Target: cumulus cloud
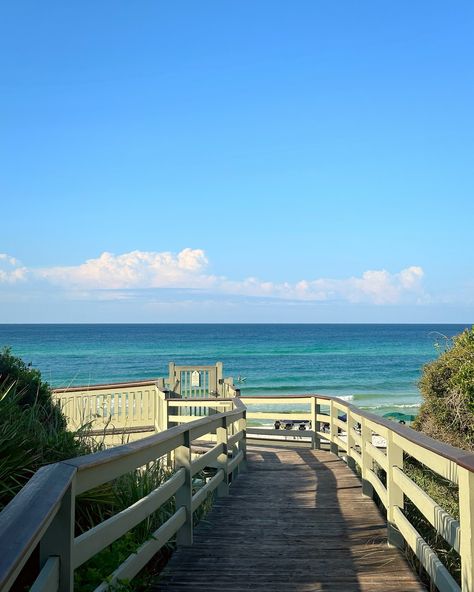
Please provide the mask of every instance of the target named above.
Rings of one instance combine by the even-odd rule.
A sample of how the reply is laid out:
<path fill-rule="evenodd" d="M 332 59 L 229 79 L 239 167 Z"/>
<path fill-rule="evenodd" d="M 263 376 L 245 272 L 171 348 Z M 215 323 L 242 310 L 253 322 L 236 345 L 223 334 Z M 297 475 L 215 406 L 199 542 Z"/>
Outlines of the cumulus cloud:
<path fill-rule="evenodd" d="M 5 283 L 12 284 L 26 279 L 27 269 L 15 258 L 7 254 L 0 253 L 0 283 Z"/>
<path fill-rule="evenodd" d="M 203 250 L 187 248 L 178 253 L 146 251 L 137 250 L 117 255 L 107 252 L 76 266 L 51 267 L 27 271 L 13 258 L 6 255 L 0 256 L 0 263 L 10 267 L 10 271 L 0 271 L 0 281 L 17 281 L 26 277 L 41 279 L 68 292 L 90 298 L 94 291 L 106 291 L 110 296 L 102 294 L 96 298 L 114 299 L 113 294 L 119 299 L 133 298 L 136 291 L 155 288 L 198 290 L 204 293 L 261 298 L 274 298 L 287 301 L 310 302 L 340 301 L 353 303 L 394 304 L 411 300 L 417 302 L 423 295 L 422 281 L 424 273 L 421 267 L 415 266 L 408 267 L 397 273 L 391 273 L 386 270 L 368 270 L 357 276 L 341 279 L 324 278 L 304 279 L 294 283 L 286 282 L 277 283 L 253 277 L 237 280 L 208 273 L 208 260 Z"/>
<path fill-rule="evenodd" d="M 91 259 L 80 265 L 76 266 L 44 268 L 36 272 L 39 276 L 57 285 L 74 288 L 113 289 L 175 287 L 186 287 L 191 279 L 208 264 L 203 250 L 186 248 L 176 255 L 169 252 L 158 252 L 134 251 L 119 255 L 105 252 L 95 259 Z"/>
<path fill-rule="evenodd" d="M 364 302 L 371 302 L 377 304 L 395 304 L 411 294 L 418 294 L 422 291 L 421 282 L 424 271 L 419 267 L 414 266 L 404 269 L 400 273 L 392 274 L 385 270 L 369 270 L 364 272 L 361 277 L 354 277 L 343 279 L 320 278 L 313 280 L 302 280 L 294 284 L 288 283 L 280 283 L 262 282 L 254 278 L 249 278 L 242 282 L 234 282 L 226 281 L 222 283 L 221 288 L 226 291 L 251 296 L 273 296 L 278 298 L 305 301 L 347 301 L 355 303 Z"/>

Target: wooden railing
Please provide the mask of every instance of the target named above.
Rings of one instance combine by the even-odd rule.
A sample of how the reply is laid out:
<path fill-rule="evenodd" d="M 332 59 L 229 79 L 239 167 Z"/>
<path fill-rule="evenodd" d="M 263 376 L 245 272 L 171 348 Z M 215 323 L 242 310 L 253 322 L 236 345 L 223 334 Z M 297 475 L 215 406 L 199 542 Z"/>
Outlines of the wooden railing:
<path fill-rule="evenodd" d="M 227 402 L 231 410 L 195 420 L 129 444 L 41 468 L 0 515 L 0 591 L 5 592 L 11 589 L 25 564 L 39 545 L 40 571 L 31 589 L 33 592 L 48 591 L 72 592 L 74 583 L 74 570 L 157 510 L 174 495 L 175 510 L 172 516 L 153 533 L 151 538 L 117 568 L 107 582 L 97 587 L 95 592 L 103 592 L 117 580 L 132 579 L 156 553 L 175 535 L 178 546 L 193 544 L 193 515 L 211 492 L 217 489 L 217 495 L 226 495 L 230 483 L 242 467 L 246 457 L 245 442 L 245 408 L 239 399 Z M 131 506 L 78 536 L 74 535 L 76 496 L 159 459 L 167 462 L 171 454 L 174 458 L 174 473 L 165 483 Z M 192 477 L 209 465 L 217 469 L 216 473 L 203 487 L 193 494 Z M 215 444 L 203 455 L 192 458 L 193 442 L 207 436 L 214 436 Z"/>
<path fill-rule="evenodd" d="M 155 426 L 162 426 L 167 421 L 163 415 L 164 401 L 166 397 L 164 379 L 126 383 L 95 385 L 84 387 L 73 387 L 53 390 L 53 397 L 59 404 L 68 421 L 68 426 L 72 429 L 76 429 L 89 423 L 95 431 L 107 428 L 123 429 L 144 428 L 148 427 L 153 430 Z"/>
<path fill-rule="evenodd" d="M 199 400 L 210 397 L 217 402 L 214 408 L 225 408 L 219 401 L 237 396 L 238 391 L 234 386 L 231 378 L 222 379 L 222 364 L 218 363 L 214 366 L 199 367 L 193 371 L 190 367 L 170 365 L 170 377 L 166 383 L 164 378 L 157 378 L 152 380 L 126 383 L 107 384 L 55 389 L 52 397 L 60 406 L 66 418 L 70 429 L 76 430 L 83 426 L 88 425 L 90 433 L 101 436 L 107 445 L 114 445 L 143 437 L 144 434 L 162 431 L 173 425 L 173 420 L 169 418 L 167 399 L 177 400 L 184 398 L 184 394 L 169 389 L 170 384 L 187 394 L 192 372 L 199 372 L 201 388 L 193 388 L 194 399 Z M 211 405 L 192 406 L 191 412 L 184 410 L 177 412 L 196 417 L 207 415 Z M 174 375 L 182 377 L 178 382 L 173 381 Z M 185 385 L 180 389 L 182 379 Z"/>
<path fill-rule="evenodd" d="M 33 590 L 71 590 L 73 570 L 162 504 L 171 496 L 176 495 L 176 513 L 155 533 L 156 537 L 112 575 L 114 579 L 130 578 L 159 547 L 177 533 L 178 543 L 187 544 L 192 540 L 191 516 L 212 488 L 226 493 L 230 474 L 236 472 L 246 456 L 247 439 L 261 438 L 287 445 L 299 439 L 315 448 L 327 446 L 361 475 L 363 494 L 373 497 L 374 491 L 387 513 L 389 543 L 398 546 L 409 545 L 440 592 L 474 592 L 474 455 L 441 443 L 409 428 L 366 412 L 340 399 L 316 395 L 268 397 L 238 397 L 239 391 L 228 382 L 224 392 L 230 397 L 185 399 L 168 396 L 155 384 L 160 400 L 160 421 L 155 414 L 153 424 L 164 432 L 131 444 L 41 469 L 0 516 L 0 548 L 8 551 L 0 555 L 0 591 L 8 590 L 35 546 L 40 542 L 42 571 Z M 80 537 L 73 537 L 73 496 L 171 453 L 175 455 L 176 471 L 172 478 L 137 506 L 98 526 Z M 406 470 L 408 456 L 458 487 L 459 521 L 452 516 L 410 478 Z M 406 499 L 410 500 L 436 532 L 459 554 L 461 563 L 461 587 L 457 583 L 440 559 L 411 522 L 404 508 Z M 299 432 L 273 429 L 273 425 L 246 427 L 246 422 L 270 422 L 285 417 L 311 421 L 311 429 Z M 190 489 L 191 476 L 206 466 L 215 466 L 220 469 L 207 485 L 193 496 Z M 191 460 L 191 443 L 203 438 L 214 443 L 212 449 L 198 459 Z M 123 392 L 130 393 L 131 385 L 125 385 Z M 151 384 L 142 384 L 139 388 L 152 388 Z M 49 589 L 45 582 L 56 582 Z M 298 410 L 289 415 L 289 408 Z"/>
<path fill-rule="evenodd" d="M 387 512 L 388 532 L 389 543 L 402 547 L 404 542 L 411 548 L 440 592 L 474 592 L 474 455 L 435 440 L 410 428 L 366 412 L 341 399 L 316 395 L 304 396 L 297 395 L 274 397 L 241 397 L 248 410 L 247 419 L 251 425 L 252 421 L 274 420 L 291 417 L 310 420 L 312 429 L 300 432 L 279 430 L 262 427 L 247 427 L 247 437 L 275 437 L 281 440 L 308 439 L 314 448 L 320 448 L 322 442 L 327 442 L 332 452 L 341 455 L 352 468 L 358 467 L 362 479 L 363 493 L 372 497 L 374 490 Z M 411 457 L 441 477 L 458 486 L 459 520 L 450 515 L 425 491 L 410 478 L 404 469 L 407 457 Z M 404 510 L 404 496 L 409 499 L 442 538 L 461 556 L 461 588 L 457 583 L 434 551 L 410 522 Z M 300 406 L 302 410 L 289 415 L 287 411 L 289 404 Z M 256 407 L 273 407 L 271 411 L 251 411 Z M 285 412 L 278 411 L 282 406 L 286 408 Z"/>

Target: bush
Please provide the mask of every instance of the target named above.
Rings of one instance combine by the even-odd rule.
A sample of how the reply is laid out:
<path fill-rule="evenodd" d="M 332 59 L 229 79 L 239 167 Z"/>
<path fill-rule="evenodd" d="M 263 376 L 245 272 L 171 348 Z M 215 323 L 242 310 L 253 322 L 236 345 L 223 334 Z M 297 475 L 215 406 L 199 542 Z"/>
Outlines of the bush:
<path fill-rule="evenodd" d="M 12 355 L 10 349 L 5 348 L 0 353 L 0 510 L 11 500 L 41 466 L 94 451 L 96 447 L 87 433 L 87 428 L 73 432 L 66 430 L 66 420 L 60 408 L 53 400 L 49 385 L 42 381 L 40 371 L 27 366 L 21 359 Z"/>
<path fill-rule="evenodd" d="M 21 408 L 36 406 L 36 413 L 43 413 L 43 421 L 50 421 L 57 427 L 62 421 L 64 430 L 66 427 L 66 420 L 52 398 L 50 385 L 42 380 L 40 371 L 31 367 L 31 364 L 26 364 L 21 358 L 14 356 L 11 352 L 11 348 L 5 347 L 0 352 L 0 382 L 5 386 L 14 390 L 17 397 L 17 403 Z"/>
<path fill-rule="evenodd" d="M 2 384 L 0 390 L 0 510 L 12 499 L 41 466 L 87 453 L 93 451 L 87 436 L 82 437 L 82 432 L 70 432 L 66 430 L 64 418 L 60 410 L 51 404 L 42 404 L 35 402 L 31 405 L 22 406 L 23 396 L 15 390 L 15 385 Z"/>
<path fill-rule="evenodd" d="M 436 439 L 467 450 L 474 450 L 474 327 L 464 331 L 450 340 L 446 340 L 446 348 L 437 360 L 425 365 L 419 385 L 423 400 L 419 413 L 412 427 Z"/>
<path fill-rule="evenodd" d="M 54 403 L 49 385 L 41 380 L 40 372 L 29 367 L 6 348 L 0 354 L 0 510 L 12 499 L 41 466 L 94 452 L 103 447 L 103 443 L 90 436 L 90 424 L 75 431 L 67 431 L 65 418 L 59 406 Z M 76 497 L 75 532 L 77 536 L 135 503 L 156 489 L 171 476 L 172 471 L 156 461 Z M 174 498 L 171 499 L 139 524 L 76 570 L 75 575 L 75 588 L 80 592 L 93 589 L 108 577 L 130 554 L 135 552 L 174 512 Z M 170 541 L 130 585 L 124 581 L 113 587 L 116 591 L 147 590 L 154 576 L 166 562 L 174 545 Z M 28 589 L 37 574 L 36 566 L 28 564 L 21 575 L 22 585 Z M 211 496 L 195 515 L 196 522 L 210 508 Z"/>
<path fill-rule="evenodd" d="M 436 439 L 466 450 L 474 450 L 474 327 L 464 331 L 451 339 L 445 338 L 444 347 L 438 359 L 424 366 L 419 385 L 423 400 L 419 413 L 412 427 Z M 405 462 L 405 470 L 409 477 L 454 518 L 459 519 L 458 489 L 456 485 L 448 481 L 413 459 L 409 458 Z M 411 501 L 407 498 L 405 504 L 405 513 L 410 521 L 434 551 L 456 581 L 460 584 L 460 557 L 431 525 Z M 413 559 L 415 565 L 419 565 L 418 561 Z"/>

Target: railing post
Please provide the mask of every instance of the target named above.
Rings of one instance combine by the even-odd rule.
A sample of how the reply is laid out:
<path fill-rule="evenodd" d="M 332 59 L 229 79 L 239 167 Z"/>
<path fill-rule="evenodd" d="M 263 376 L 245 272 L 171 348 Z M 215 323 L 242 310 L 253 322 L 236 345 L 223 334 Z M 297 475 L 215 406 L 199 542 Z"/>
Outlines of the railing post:
<path fill-rule="evenodd" d="M 474 592 L 474 565 L 473 561 L 474 555 L 474 473 L 466 468 L 458 466 L 459 482 L 459 497 L 460 523 L 461 527 L 460 532 L 461 581 L 461 586 L 462 592 Z"/>
<path fill-rule="evenodd" d="M 185 468 L 185 483 L 176 491 L 176 510 L 183 506 L 186 511 L 186 521 L 178 531 L 176 540 L 178 545 L 185 546 L 193 545 L 193 524 L 192 501 L 192 485 L 191 462 L 191 455 L 190 434 L 188 430 L 184 435 L 184 444 L 175 450 L 175 469 Z"/>
<path fill-rule="evenodd" d="M 338 434 L 338 429 L 333 420 L 337 417 L 337 409 L 334 405 L 334 401 L 330 400 L 330 452 L 337 455 L 339 454 L 339 448 L 335 440 L 335 439 Z"/>
<path fill-rule="evenodd" d="M 355 445 L 355 441 L 353 435 L 353 419 L 352 414 L 349 408 L 347 408 L 346 417 L 347 428 L 346 433 L 347 431 L 347 465 L 352 471 L 356 471 L 356 463 L 352 455 L 352 450 Z"/>
<path fill-rule="evenodd" d="M 393 442 L 393 433 L 390 429 L 387 436 L 387 461 L 386 482 L 388 506 L 387 507 L 387 522 L 388 544 L 396 547 L 403 548 L 404 544 L 404 539 L 395 524 L 394 512 L 397 507 L 403 511 L 404 505 L 404 497 L 403 492 L 399 486 L 394 482 L 393 471 L 395 466 L 403 471 L 403 450 Z"/>
<path fill-rule="evenodd" d="M 361 417 L 361 447 L 362 465 L 361 469 L 362 477 L 362 491 L 363 495 L 373 498 L 373 488 L 370 482 L 368 481 L 367 476 L 368 471 L 372 469 L 372 460 L 370 456 L 366 451 L 366 442 L 372 443 L 372 432 L 366 425 L 364 417 Z"/>
<path fill-rule="evenodd" d="M 217 468 L 224 470 L 224 480 L 219 485 L 217 489 L 217 495 L 220 497 L 227 496 L 229 492 L 229 478 L 227 468 L 228 470 L 228 433 L 227 429 L 228 423 L 227 417 L 224 417 L 222 427 L 217 428 L 216 433 L 217 444 L 223 444 L 223 451 L 217 458 Z"/>
<path fill-rule="evenodd" d="M 43 567 L 50 557 L 54 556 L 59 557 L 60 564 L 59 569 L 59 581 L 58 592 L 73 592 L 74 588 L 74 577 L 73 560 L 72 556 L 74 540 L 75 512 L 75 479 L 74 477 L 61 501 L 60 509 L 41 540 L 40 547 L 40 566 Z"/>
<path fill-rule="evenodd" d="M 320 407 L 317 403 L 317 398 L 313 396 L 311 399 L 311 424 L 313 433 L 314 433 L 312 441 L 312 449 L 320 449 L 321 445 L 320 444 L 320 435 L 316 432 L 320 431 L 319 423 L 317 420 L 317 415 L 320 411 Z"/>
<path fill-rule="evenodd" d="M 223 396 L 223 363 L 221 362 L 217 362 L 216 365 L 216 391 L 218 394 L 218 396 Z"/>
<path fill-rule="evenodd" d="M 170 361 L 169 366 L 169 379 L 168 377 L 169 386 L 168 384 L 170 391 L 171 391 L 179 393 L 179 380 L 178 382 L 176 378 L 175 367 L 175 363 Z"/>
<path fill-rule="evenodd" d="M 168 408 L 166 400 L 166 394 L 157 387 L 155 387 L 155 431 L 160 432 L 166 430 L 168 427 Z"/>
<path fill-rule="evenodd" d="M 170 404 L 169 400 L 164 399 L 164 422 L 165 430 L 169 429 L 171 427 L 170 424 L 169 418 L 170 408 Z M 166 463 L 167 467 L 172 468 L 173 466 L 173 459 L 174 451 L 169 451 L 166 456 Z"/>
<path fill-rule="evenodd" d="M 239 443 L 239 451 L 243 451 L 243 459 L 238 466 L 239 472 L 247 472 L 247 460 L 246 437 L 246 428 L 247 424 L 246 417 L 246 411 L 243 411 L 243 417 L 238 421 L 238 425 L 239 431 L 243 431 L 243 436 Z"/>

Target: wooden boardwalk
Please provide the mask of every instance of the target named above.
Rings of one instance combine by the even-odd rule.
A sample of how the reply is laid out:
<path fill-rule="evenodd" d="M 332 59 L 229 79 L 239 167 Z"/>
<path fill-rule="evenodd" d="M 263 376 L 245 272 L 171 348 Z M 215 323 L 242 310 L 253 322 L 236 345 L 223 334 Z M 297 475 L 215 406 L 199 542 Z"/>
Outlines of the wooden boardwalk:
<path fill-rule="evenodd" d="M 248 447 L 248 474 L 241 474 L 231 489 L 231 496 L 217 499 L 211 512 L 194 532 L 194 546 L 181 548 L 175 552 L 163 574 L 154 586 L 154 590 L 164 592 L 194 591 L 199 592 L 246 591 L 261 592 L 412 592 L 425 590 L 411 570 L 398 550 L 387 546 L 385 523 L 374 503 L 362 495 L 360 482 L 343 461 L 328 452 L 303 449 Z"/>

